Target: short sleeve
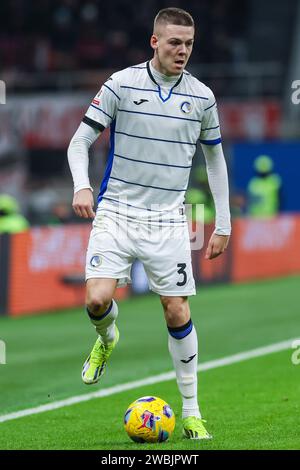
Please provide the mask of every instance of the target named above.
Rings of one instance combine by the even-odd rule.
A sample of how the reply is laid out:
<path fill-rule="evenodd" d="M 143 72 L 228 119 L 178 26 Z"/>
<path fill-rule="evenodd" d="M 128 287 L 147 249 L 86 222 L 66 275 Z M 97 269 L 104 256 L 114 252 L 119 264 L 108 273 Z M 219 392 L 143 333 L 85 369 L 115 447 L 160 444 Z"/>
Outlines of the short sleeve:
<path fill-rule="evenodd" d="M 120 87 L 118 81 L 111 76 L 103 85 L 97 94 L 92 101 L 82 121 L 98 130 L 102 131 L 109 126 L 115 118 L 119 106 L 120 96 Z"/>
<path fill-rule="evenodd" d="M 221 142 L 221 138 L 220 127 L 217 108 L 217 104 L 213 93 L 210 89 L 209 98 L 204 109 L 201 124 L 200 143 L 207 145 L 215 145 Z"/>

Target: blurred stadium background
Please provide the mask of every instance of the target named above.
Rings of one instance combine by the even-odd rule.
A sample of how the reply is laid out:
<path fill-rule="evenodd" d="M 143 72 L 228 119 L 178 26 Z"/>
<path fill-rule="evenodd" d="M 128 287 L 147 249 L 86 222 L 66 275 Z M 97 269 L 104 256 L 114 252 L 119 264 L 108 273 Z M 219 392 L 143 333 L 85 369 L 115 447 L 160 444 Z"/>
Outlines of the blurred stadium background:
<path fill-rule="evenodd" d="M 92 98 L 105 80 L 113 72 L 152 57 L 149 41 L 152 30 L 152 19 L 160 8 L 177 6 L 188 10 L 194 17 L 196 25 L 196 41 L 188 70 L 212 89 L 217 97 L 225 154 L 229 169 L 233 231 L 230 249 L 221 257 L 211 262 L 204 261 L 202 251 L 193 251 L 193 264 L 195 277 L 200 287 L 205 284 L 230 283 L 225 289 L 232 289 L 236 283 L 257 281 L 252 286 L 267 286 L 265 293 L 261 292 L 261 316 L 274 307 L 274 296 L 281 287 L 275 283 L 272 289 L 267 278 L 282 278 L 287 292 L 287 304 L 281 308 L 293 313 L 293 323 L 286 314 L 286 330 L 279 321 L 277 332 L 273 339 L 282 340 L 289 338 L 297 328 L 296 318 L 297 288 L 300 272 L 300 199 L 299 192 L 300 158 L 300 94 L 296 91 L 300 84 L 300 1 L 248 0 L 200 0 L 180 1 L 146 0 L 137 3 L 126 0 L 41 0 L 34 2 L 23 0 L 2 0 L 0 5 L 0 79 L 7 92 L 0 99 L 0 339 L 7 340 L 14 337 L 11 317 L 29 316 L 20 320 L 29 338 L 25 322 L 31 322 L 33 314 L 77 307 L 84 305 L 83 275 L 86 245 L 91 223 L 75 218 L 72 212 L 73 185 L 67 163 L 66 148 Z M 118 300 L 125 299 L 126 310 L 130 311 L 130 305 L 146 306 L 150 296 L 142 267 L 137 263 L 134 267 L 132 286 L 118 290 Z M 105 132 L 92 149 L 90 161 L 90 176 L 96 195 L 104 171 L 110 136 Z M 4 402 L 3 412 L 45 402 L 36 385 L 35 399 L 30 400 L 30 385 L 25 381 L 22 385 L 25 389 L 24 402 Z M 203 158 L 200 147 L 195 155 L 190 187 L 198 190 Z M 11 203 L 14 218 L 23 215 L 23 223 L 7 230 L 2 222 Z M 272 168 L 260 174 L 255 163 L 260 155 L 268 155 Z M 86 323 L 85 346 L 90 343 L 92 333 L 86 319 L 76 314 L 74 321 Z M 252 344 L 245 339 L 245 347 L 263 345 L 272 340 L 267 334 Z M 230 332 L 230 325 L 222 332 L 224 325 L 221 320 L 218 336 L 223 344 Z M 254 302 L 256 287 L 250 287 L 252 296 L 238 294 L 239 301 Z M 261 178 L 263 189 L 257 192 L 251 183 L 254 177 Z M 266 214 L 260 201 L 270 198 L 272 209 Z M 233 313 L 232 326 L 240 306 L 231 295 Z M 274 175 L 280 183 L 270 188 L 265 182 Z M 205 220 L 206 241 L 212 228 L 210 220 Z M 64 386 L 57 397 L 68 396 L 69 388 Z M 252 308 L 250 303 L 244 312 L 250 322 Z M 236 351 L 218 348 L 219 355 Z M 41 332 L 42 327 L 40 323 L 31 330 Z M 243 350 L 243 342 L 236 343 L 237 350 Z M 257 203 L 259 208 L 253 212 L 250 205 Z M 67 324 L 68 313 L 60 311 Z M 44 316 L 47 326 L 52 315 Z M 213 308 L 218 308 L 218 294 Z M 115 382 L 124 378 L 116 374 Z M 55 320 L 50 330 L 55 333 Z M 15 199 L 7 203 L 7 195 Z M 266 323 L 274 320 L 266 315 Z M 207 357 L 215 357 L 210 349 Z M 56 364 L 60 359 L 53 353 Z M 205 177 L 201 189 L 205 191 Z"/>

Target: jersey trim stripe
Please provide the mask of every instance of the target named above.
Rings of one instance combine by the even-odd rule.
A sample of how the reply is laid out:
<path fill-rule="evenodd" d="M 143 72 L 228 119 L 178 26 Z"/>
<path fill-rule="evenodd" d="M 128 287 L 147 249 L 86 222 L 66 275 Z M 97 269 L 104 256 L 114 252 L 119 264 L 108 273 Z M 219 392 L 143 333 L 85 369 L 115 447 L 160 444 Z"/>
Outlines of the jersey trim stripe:
<path fill-rule="evenodd" d="M 162 211 L 146 208 L 141 207 L 130 204 L 128 204 L 118 200 L 104 196 L 103 196 L 102 200 L 103 199 L 110 201 L 117 202 L 119 204 L 125 205 L 131 207 L 139 209 L 143 209 L 152 212 L 160 212 Z M 100 202 L 99 200 L 98 198 L 98 202 Z M 106 210 L 106 209 L 107 208 L 103 209 Z"/>
<path fill-rule="evenodd" d="M 215 105 L 216 105 L 216 100 L 212 105 L 205 109 L 203 110 L 205 111 L 211 108 Z"/>
<path fill-rule="evenodd" d="M 98 198 L 98 202 L 100 202 L 107 189 L 107 187 L 111 172 L 112 168 L 114 155 L 115 141 L 115 127 L 116 121 L 114 120 L 111 124 L 110 128 L 111 132 L 110 137 L 110 150 L 103 180 L 102 181 Z"/>
<path fill-rule="evenodd" d="M 91 107 L 95 108 L 96 110 L 100 111 L 111 119 L 113 120 L 113 117 L 111 116 L 103 110 L 102 109 L 95 106 L 96 105 L 91 104 Z"/>
<path fill-rule="evenodd" d="M 200 140 L 198 141 L 202 144 L 209 145 L 216 145 L 222 142 L 222 139 L 220 138 L 216 138 L 218 139 L 210 140 Z"/>
<path fill-rule="evenodd" d="M 201 131 L 204 131 L 216 129 L 220 127 L 219 124 L 218 126 L 207 128 L 201 129 Z"/>
<path fill-rule="evenodd" d="M 173 92 L 174 95 L 185 96 L 189 97 L 202 99 L 207 100 L 209 100 L 209 98 L 201 96 L 195 95 L 185 94 L 183 93 Z"/>
<path fill-rule="evenodd" d="M 135 69 L 145 69 L 148 67 L 144 66 L 132 66 L 128 68 Z M 183 74 L 189 76 L 191 76 L 191 73 L 187 72 L 188 71 L 183 71 Z"/>
<path fill-rule="evenodd" d="M 115 91 L 111 89 L 108 85 L 104 84 L 103 86 L 110 90 L 120 101 L 120 97 L 114 92 Z"/>
<path fill-rule="evenodd" d="M 158 141 L 163 142 L 180 144 L 191 145 L 196 146 L 196 143 L 185 142 L 179 141 L 174 141 L 162 139 L 151 137 L 140 136 L 128 134 L 124 132 L 118 131 L 117 131 L 114 133 L 124 135 L 129 137 L 141 139 Z"/>
<path fill-rule="evenodd" d="M 167 167 L 171 167 L 175 168 L 184 169 L 191 168 L 192 166 L 193 165 L 186 166 L 176 165 L 166 164 L 149 161 L 140 160 L 127 157 L 116 154 L 114 154 L 116 157 L 127 160 L 135 162 L 149 164 L 161 166 Z"/>
<path fill-rule="evenodd" d="M 103 125 L 86 116 L 83 117 L 82 122 L 83 122 L 93 128 L 102 132 L 106 128 Z"/>
<path fill-rule="evenodd" d="M 158 90 L 154 89 L 141 88 L 129 86 L 124 85 L 120 85 L 120 88 L 136 90 L 141 91 L 146 91 L 158 93 Z"/>
<path fill-rule="evenodd" d="M 136 90 L 141 91 L 145 91 L 159 93 L 159 90 L 144 88 L 133 87 L 124 85 L 121 85 L 120 88 Z M 172 94 L 182 96 L 207 100 L 209 100 L 209 98 L 201 96 L 196 95 L 184 94 L 185 93 L 172 92 Z M 208 107 L 207 109 L 209 109 Z"/>
<path fill-rule="evenodd" d="M 138 114 L 145 115 L 163 117 L 172 119 L 176 119 L 190 121 L 199 123 L 202 121 L 195 119 L 188 118 L 173 116 L 160 114 L 152 113 L 141 112 L 123 109 L 119 108 L 118 111 L 121 112 Z"/>
<path fill-rule="evenodd" d="M 185 192 L 187 188 L 183 189 L 174 189 L 158 187 L 149 185 L 145 185 L 138 183 L 131 182 L 117 178 L 110 176 L 111 179 L 122 182 L 126 184 L 129 184 L 143 187 L 148 188 L 156 189 L 165 191 L 180 192 Z"/>

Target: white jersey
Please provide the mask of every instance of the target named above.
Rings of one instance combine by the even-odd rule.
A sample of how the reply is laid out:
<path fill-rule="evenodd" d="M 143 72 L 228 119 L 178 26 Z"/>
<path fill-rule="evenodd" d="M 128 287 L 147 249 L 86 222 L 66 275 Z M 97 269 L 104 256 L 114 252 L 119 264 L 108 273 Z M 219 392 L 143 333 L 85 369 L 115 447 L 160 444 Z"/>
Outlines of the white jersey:
<path fill-rule="evenodd" d="M 211 90 L 185 70 L 169 91 L 168 95 L 163 95 L 160 87 L 153 76 L 148 62 L 116 72 L 108 79 L 92 102 L 83 120 L 87 124 L 102 131 L 109 126 L 111 130 L 109 155 L 105 172 L 98 198 L 99 207 L 119 203 L 133 208 L 162 213 L 173 212 L 183 206 L 185 194 L 188 186 L 190 172 L 197 142 L 209 145 L 219 144 L 221 140 L 216 101 Z"/>

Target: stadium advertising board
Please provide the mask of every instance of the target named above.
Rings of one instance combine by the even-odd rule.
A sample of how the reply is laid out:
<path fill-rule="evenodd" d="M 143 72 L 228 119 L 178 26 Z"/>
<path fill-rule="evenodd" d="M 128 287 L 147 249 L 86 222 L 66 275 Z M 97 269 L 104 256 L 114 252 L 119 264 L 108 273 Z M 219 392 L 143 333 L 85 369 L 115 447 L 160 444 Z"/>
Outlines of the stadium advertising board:
<path fill-rule="evenodd" d="M 11 315 L 17 315 L 61 308 L 84 305 L 84 272 L 86 248 L 91 226 L 83 224 L 57 227 L 34 228 L 27 232 L 13 235 L 11 241 L 8 310 Z M 118 298 L 127 296 L 127 289 L 118 289 Z"/>
<path fill-rule="evenodd" d="M 282 215 L 273 219 L 257 220 L 252 219 L 236 220 L 234 224 L 234 235 L 232 241 L 232 248 L 233 252 L 231 278 L 233 282 L 245 281 L 286 275 L 300 273 L 300 250 L 294 248 L 298 246 L 300 237 L 300 215 Z"/>
<path fill-rule="evenodd" d="M 192 251 L 192 255 L 193 269 L 194 275 L 196 282 L 205 284 L 208 283 L 229 282 L 231 278 L 231 261 L 232 257 L 231 244 L 228 248 L 222 255 L 218 257 L 213 260 L 209 260 L 205 259 L 205 252 L 207 245 L 209 239 L 214 229 L 213 225 L 209 224 L 204 226 L 204 236 L 205 242 L 203 248 L 199 250 Z M 199 226 L 198 230 L 203 230 Z"/>

